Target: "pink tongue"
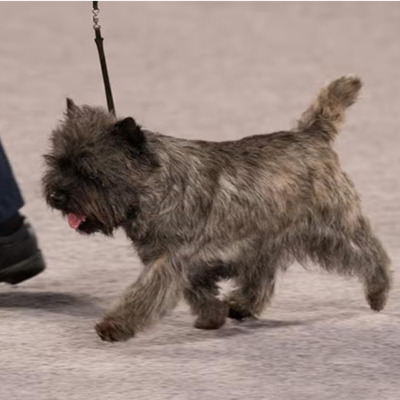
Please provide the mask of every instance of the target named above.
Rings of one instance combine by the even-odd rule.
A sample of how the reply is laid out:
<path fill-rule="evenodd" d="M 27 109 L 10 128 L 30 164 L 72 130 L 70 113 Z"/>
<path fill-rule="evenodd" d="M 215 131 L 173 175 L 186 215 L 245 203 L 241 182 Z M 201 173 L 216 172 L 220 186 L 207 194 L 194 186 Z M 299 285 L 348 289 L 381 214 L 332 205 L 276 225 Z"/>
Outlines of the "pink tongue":
<path fill-rule="evenodd" d="M 85 220 L 85 217 L 71 213 L 69 214 L 68 214 L 67 218 L 69 226 L 74 229 L 77 229 L 81 223 Z"/>

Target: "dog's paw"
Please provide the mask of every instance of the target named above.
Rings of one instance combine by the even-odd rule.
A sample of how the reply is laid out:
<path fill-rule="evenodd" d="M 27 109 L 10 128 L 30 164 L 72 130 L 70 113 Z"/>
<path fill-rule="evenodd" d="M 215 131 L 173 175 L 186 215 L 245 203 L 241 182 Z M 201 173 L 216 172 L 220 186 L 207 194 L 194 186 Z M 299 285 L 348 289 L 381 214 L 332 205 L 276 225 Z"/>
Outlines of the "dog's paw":
<path fill-rule="evenodd" d="M 241 321 L 245 319 L 256 319 L 255 315 L 247 311 L 240 310 L 230 307 L 229 309 L 228 318 L 238 320 L 236 321 Z"/>
<path fill-rule="evenodd" d="M 225 300 L 229 308 L 228 314 L 228 318 L 238 320 L 236 321 L 241 321 L 247 318 L 255 318 L 255 316 L 251 312 L 247 310 L 245 306 L 241 305 L 235 298 L 231 297 Z"/>
<path fill-rule="evenodd" d="M 235 309 L 230 307 L 229 309 L 228 318 L 233 319 L 240 321 L 250 316 L 252 314 L 241 311 L 239 311 Z"/>
<path fill-rule="evenodd" d="M 210 318 L 198 317 L 194 323 L 194 327 L 198 329 L 209 330 L 213 330 L 221 328 L 225 323 L 226 321 L 226 316 L 220 316 L 216 318 Z"/>
<path fill-rule="evenodd" d="M 198 316 L 194 324 L 194 328 L 200 329 L 211 330 L 218 329 L 225 324 L 228 313 L 228 306 L 224 303 L 218 300 L 215 304 L 207 309 L 202 311 Z"/>
<path fill-rule="evenodd" d="M 366 298 L 372 310 L 379 312 L 380 311 L 385 307 L 387 300 L 387 292 L 388 291 L 384 290 L 383 291 L 372 293 L 367 294 Z"/>
<path fill-rule="evenodd" d="M 95 330 L 98 335 L 102 340 L 110 342 L 125 341 L 134 336 L 134 331 L 129 329 L 123 324 L 113 319 L 104 319 L 95 325 Z"/>

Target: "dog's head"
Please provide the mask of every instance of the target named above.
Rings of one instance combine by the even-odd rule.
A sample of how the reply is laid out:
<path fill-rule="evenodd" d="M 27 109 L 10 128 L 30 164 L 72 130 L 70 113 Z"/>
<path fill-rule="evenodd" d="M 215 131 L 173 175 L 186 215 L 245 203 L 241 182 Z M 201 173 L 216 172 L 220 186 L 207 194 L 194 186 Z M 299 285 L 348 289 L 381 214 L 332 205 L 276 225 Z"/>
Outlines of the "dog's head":
<path fill-rule="evenodd" d="M 51 134 L 51 151 L 44 156 L 47 167 L 43 180 L 43 188 L 46 201 L 51 207 L 61 211 L 67 218 L 69 225 L 81 233 L 101 232 L 107 235 L 137 213 L 138 201 L 138 194 L 141 184 L 154 168 L 154 160 L 149 152 L 145 134 L 131 117 L 120 120 L 101 108 L 86 106 L 77 107 L 72 100 L 67 99 L 67 109 L 64 120 Z"/>

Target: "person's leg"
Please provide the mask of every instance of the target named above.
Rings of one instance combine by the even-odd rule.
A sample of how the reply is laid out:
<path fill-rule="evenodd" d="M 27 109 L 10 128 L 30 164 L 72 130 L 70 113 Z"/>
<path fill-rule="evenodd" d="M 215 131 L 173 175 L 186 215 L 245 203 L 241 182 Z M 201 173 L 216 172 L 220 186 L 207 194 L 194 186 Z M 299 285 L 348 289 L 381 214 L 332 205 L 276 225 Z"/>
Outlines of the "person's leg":
<path fill-rule="evenodd" d="M 10 165 L 1 142 L 0 140 L 0 233 L 2 231 L 2 225 L 11 220 L 18 214 L 18 210 L 24 205 L 23 199 L 17 183 L 14 176 Z M 3 230 L 7 230 L 4 227 Z"/>
<path fill-rule="evenodd" d="M 45 266 L 43 258 L 38 246 L 36 237 L 30 225 L 24 221 L 24 217 L 18 211 L 24 204 L 23 198 L 0 140 L 0 282 L 5 282 L 13 284 L 19 283 L 36 275 L 44 270 Z"/>

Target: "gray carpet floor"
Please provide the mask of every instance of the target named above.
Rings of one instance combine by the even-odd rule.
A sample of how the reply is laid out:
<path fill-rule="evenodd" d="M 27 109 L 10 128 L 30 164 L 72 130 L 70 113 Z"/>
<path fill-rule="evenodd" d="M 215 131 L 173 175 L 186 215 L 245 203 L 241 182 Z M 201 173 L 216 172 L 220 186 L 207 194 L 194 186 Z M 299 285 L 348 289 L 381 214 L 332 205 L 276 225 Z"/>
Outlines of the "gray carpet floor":
<path fill-rule="evenodd" d="M 100 16 L 118 115 L 133 115 L 144 127 L 180 137 L 224 140 L 291 127 L 321 85 L 333 77 L 348 73 L 358 73 L 366 83 L 360 101 L 350 110 L 347 122 L 335 145 L 342 163 L 355 182 L 375 230 L 384 243 L 392 259 L 395 282 L 387 308 L 379 314 L 368 309 L 359 282 L 293 266 L 280 280 L 274 301 L 257 322 L 229 323 L 217 332 L 196 331 L 185 303 L 152 329 L 125 343 L 111 344 L 99 341 L 93 330 L 94 323 L 128 283 L 138 275 L 141 265 L 121 232 L 113 239 L 77 236 L 57 213 L 50 212 L 41 197 L 40 180 L 43 169 L 42 155 L 48 147 L 48 135 L 64 112 L 66 95 L 79 103 L 105 105 L 100 71 L 93 37 L 90 2 L 28 3 L 0 3 L 0 133 L 27 201 L 24 211 L 36 228 L 49 268 L 41 275 L 16 287 L 0 286 L 0 400 L 165 399 L 372 400 L 400 399 L 400 294 L 396 278 L 400 257 L 399 241 L 400 233 L 400 3 L 102 3 Z"/>

